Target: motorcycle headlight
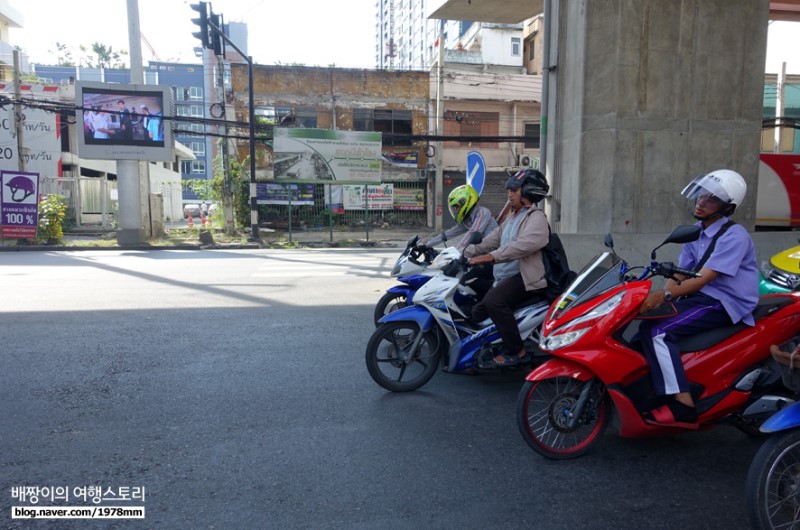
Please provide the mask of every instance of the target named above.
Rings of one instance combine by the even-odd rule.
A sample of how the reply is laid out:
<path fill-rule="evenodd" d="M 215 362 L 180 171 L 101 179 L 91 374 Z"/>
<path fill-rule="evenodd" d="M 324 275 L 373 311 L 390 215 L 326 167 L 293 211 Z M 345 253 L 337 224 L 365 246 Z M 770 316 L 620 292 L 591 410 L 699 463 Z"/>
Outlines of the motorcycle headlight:
<path fill-rule="evenodd" d="M 597 323 L 597 321 L 609 313 L 624 299 L 625 292 L 624 290 L 607 300 L 601 303 L 584 315 L 568 322 L 564 325 L 556 329 L 550 334 L 540 340 L 540 347 L 544 350 L 550 351 L 567 346 L 575 342 L 587 331 Z"/>
<path fill-rule="evenodd" d="M 550 351 L 570 345 L 579 339 L 589 328 L 585 328 L 583 329 L 555 334 L 546 337 L 542 337 L 540 341 L 540 348 L 543 350 Z"/>

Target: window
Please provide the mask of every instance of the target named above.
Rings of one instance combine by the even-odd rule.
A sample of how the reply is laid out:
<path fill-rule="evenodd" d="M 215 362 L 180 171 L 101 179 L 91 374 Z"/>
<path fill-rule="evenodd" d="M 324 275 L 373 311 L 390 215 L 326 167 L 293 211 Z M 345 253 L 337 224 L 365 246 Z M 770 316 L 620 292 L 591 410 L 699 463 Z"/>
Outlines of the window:
<path fill-rule="evenodd" d="M 535 34 L 534 37 L 529 40 L 529 58 L 528 56 L 529 62 L 533 60 L 535 56 Z"/>
<path fill-rule="evenodd" d="M 358 131 L 373 131 L 373 124 L 372 109 L 353 109 L 353 130 Z"/>
<path fill-rule="evenodd" d="M 466 146 L 492 148 L 498 148 L 498 141 L 480 141 L 481 137 L 495 137 L 499 135 L 499 112 L 479 112 L 452 110 L 447 110 L 444 116 L 444 134 L 448 136 L 468 136 L 473 138 L 465 141 L 445 141 L 445 147 L 461 147 Z"/>
<path fill-rule="evenodd" d="M 181 173 L 185 175 L 194 174 L 205 174 L 205 170 L 206 166 L 204 161 L 187 161 L 185 160 L 181 162 Z"/>
<path fill-rule="evenodd" d="M 383 146 L 409 146 L 413 144 L 410 138 L 398 137 L 399 135 L 412 135 L 412 114 L 410 110 L 353 109 L 353 129 L 359 131 L 373 131 L 383 133 Z"/>
<path fill-rule="evenodd" d="M 511 37 L 511 55 L 515 57 L 521 56 L 521 39 L 518 37 Z"/>
<path fill-rule="evenodd" d="M 196 157 L 205 157 L 205 142 L 190 142 L 189 146 L 192 151 Z"/>
<path fill-rule="evenodd" d="M 524 143 L 524 148 L 540 148 L 540 123 L 525 123 L 524 126 L 524 136 L 526 137 L 526 141 Z"/>
<path fill-rule="evenodd" d="M 180 127 L 181 131 L 179 134 L 182 136 L 193 137 L 202 136 L 203 132 L 204 132 L 202 124 L 195 123 L 187 124 L 183 123 Z"/>
<path fill-rule="evenodd" d="M 176 108 L 176 113 L 178 116 L 193 117 L 203 117 L 203 110 L 201 105 L 177 105 Z"/>
<path fill-rule="evenodd" d="M 317 128 L 317 113 L 316 109 L 295 109 L 294 113 L 295 117 L 295 127 L 306 128 Z"/>
<path fill-rule="evenodd" d="M 202 101 L 203 97 L 203 88 L 194 86 L 192 87 L 175 87 L 176 99 L 178 101 Z"/>

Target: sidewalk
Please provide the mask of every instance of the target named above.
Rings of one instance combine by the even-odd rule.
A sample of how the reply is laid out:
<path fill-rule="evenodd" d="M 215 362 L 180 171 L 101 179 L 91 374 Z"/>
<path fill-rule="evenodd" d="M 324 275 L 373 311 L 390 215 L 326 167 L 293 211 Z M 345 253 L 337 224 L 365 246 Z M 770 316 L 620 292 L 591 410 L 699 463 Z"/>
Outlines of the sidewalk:
<path fill-rule="evenodd" d="M 103 233 L 95 232 L 76 232 L 65 234 L 58 245 L 37 244 L 23 245 L 16 245 L 16 240 L 0 240 L 0 252 L 39 251 L 116 250 L 203 250 L 228 249 L 284 248 L 296 246 L 318 248 L 353 247 L 405 247 L 409 238 L 419 234 L 424 241 L 431 236 L 430 230 L 423 227 L 411 227 L 407 229 L 399 228 L 371 228 L 368 233 L 362 229 L 336 230 L 332 232 L 325 230 L 296 231 L 288 232 L 266 228 L 260 230 L 260 242 L 249 240 L 249 232 L 237 235 L 232 238 L 216 231 L 212 232 L 210 241 L 205 235 L 202 241 L 199 229 L 196 234 L 185 234 L 185 230 L 181 230 L 179 236 L 170 236 L 169 228 L 165 237 L 149 241 L 139 245 L 118 245 L 114 232 Z"/>

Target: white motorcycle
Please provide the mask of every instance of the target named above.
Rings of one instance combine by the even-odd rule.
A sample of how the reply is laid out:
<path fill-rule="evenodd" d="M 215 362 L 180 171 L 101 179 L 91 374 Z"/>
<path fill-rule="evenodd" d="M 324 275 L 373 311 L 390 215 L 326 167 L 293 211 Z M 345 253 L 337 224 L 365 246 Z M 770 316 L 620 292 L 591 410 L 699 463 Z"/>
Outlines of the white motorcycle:
<path fill-rule="evenodd" d="M 501 351 L 502 341 L 497 329 L 490 319 L 477 323 L 470 320 L 471 309 L 478 299 L 476 284 L 481 283 L 481 278 L 470 275 L 466 258 L 448 249 L 437 256 L 429 267 L 438 273 L 421 286 L 413 296 L 412 304 L 389 313 L 379 319 L 379 325 L 369 340 L 366 351 L 366 366 L 374 381 L 385 389 L 396 392 L 413 391 L 427 383 L 441 364 L 446 372 L 465 373 L 479 370 L 483 364 Z M 542 298 L 517 309 L 515 316 L 526 351 L 533 365 L 539 364 L 548 358 L 539 348 L 539 330 L 550 304 Z"/>

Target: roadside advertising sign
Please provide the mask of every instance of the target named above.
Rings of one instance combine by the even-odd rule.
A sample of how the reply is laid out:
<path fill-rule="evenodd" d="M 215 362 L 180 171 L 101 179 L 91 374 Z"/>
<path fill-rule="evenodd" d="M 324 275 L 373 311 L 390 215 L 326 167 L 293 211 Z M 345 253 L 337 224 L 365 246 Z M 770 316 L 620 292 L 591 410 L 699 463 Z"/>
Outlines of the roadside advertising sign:
<path fill-rule="evenodd" d="M 36 239 L 38 219 L 38 202 L 39 174 L 15 171 L 0 171 L 0 218 L 2 222 L 2 238 L 11 238 Z"/>

